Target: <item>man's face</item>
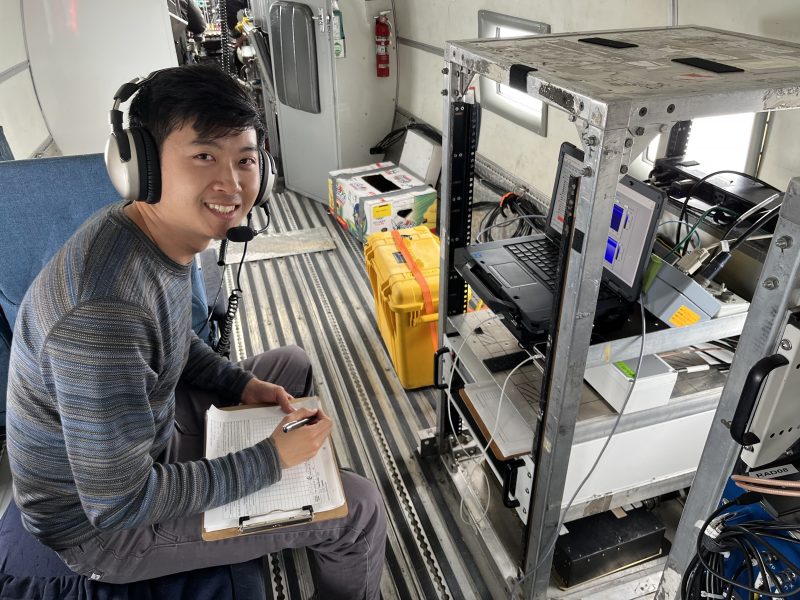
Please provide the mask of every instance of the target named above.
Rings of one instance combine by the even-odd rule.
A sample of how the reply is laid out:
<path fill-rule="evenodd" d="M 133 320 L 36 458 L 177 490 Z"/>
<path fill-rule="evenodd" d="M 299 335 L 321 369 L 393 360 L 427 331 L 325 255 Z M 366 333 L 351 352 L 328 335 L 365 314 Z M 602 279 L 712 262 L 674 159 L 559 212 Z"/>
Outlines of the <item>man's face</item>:
<path fill-rule="evenodd" d="M 175 236 L 180 236 L 180 243 L 195 252 L 203 250 L 211 239 L 223 239 L 228 229 L 238 225 L 253 206 L 260 182 L 260 173 L 256 131 L 252 129 L 215 139 L 201 139 L 190 123 L 168 134 L 162 146 L 160 159 L 162 178 L 162 200 L 157 204 L 159 216 Z"/>

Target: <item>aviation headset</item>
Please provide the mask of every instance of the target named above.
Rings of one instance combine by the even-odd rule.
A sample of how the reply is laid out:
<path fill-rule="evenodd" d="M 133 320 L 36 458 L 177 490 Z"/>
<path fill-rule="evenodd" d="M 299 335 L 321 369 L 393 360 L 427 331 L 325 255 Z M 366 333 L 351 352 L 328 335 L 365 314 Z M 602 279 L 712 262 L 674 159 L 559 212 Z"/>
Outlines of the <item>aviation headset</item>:
<path fill-rule="evenodd" d="M 152 204 L 159 202 L 161 195 L 161 176 L 158 150 L 155 140 L 145 127 L 135 127 L 123 128 L 123 113 L 118 108 L 163 70 L 156 70 L 144 78 L 138 78 L 122 85 L 114 95 L 114 103 L 110 113 L 111 133 L 106 144 L 105 153 L 105 162 L 110 179 L 122 198 L 129 200 L 140 200 Z M 277 174 L 276 164 L 271 155 L 259 147 L 260 184 L 254 207 L 265 207 L 269 199 Z"/>

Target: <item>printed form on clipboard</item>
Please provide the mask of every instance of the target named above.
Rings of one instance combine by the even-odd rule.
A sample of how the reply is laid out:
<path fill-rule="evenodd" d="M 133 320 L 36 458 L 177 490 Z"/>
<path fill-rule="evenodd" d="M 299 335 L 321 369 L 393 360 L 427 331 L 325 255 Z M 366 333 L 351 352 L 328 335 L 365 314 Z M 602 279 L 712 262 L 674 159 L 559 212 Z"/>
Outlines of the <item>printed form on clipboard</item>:
<path fill-rule="evenodd" d="M 284 470 L 280 481 L 237 500 L 204 512 L 202 537 L 208 541 L 290 525 L 345 516 L 347 512 L 346 500 L 332 443 L 329 436 L 315 457 L 301 464 Z M 212 459 L 249 447 L 270 436 L 286 414 L 278 406 L 242 406 L 220 409 L 212 406 L 206 413 L 206 437 L 205 456 Z M 314 409 L 320 406 L 319 398 L 309 398 L 294 402 L 295 407 Z"/>

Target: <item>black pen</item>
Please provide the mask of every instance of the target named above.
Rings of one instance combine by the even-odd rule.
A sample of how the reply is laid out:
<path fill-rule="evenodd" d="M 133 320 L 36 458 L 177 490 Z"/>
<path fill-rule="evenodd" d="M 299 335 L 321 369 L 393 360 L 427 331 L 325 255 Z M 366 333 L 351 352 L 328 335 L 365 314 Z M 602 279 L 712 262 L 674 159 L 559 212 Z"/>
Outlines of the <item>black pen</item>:
<path fill-rule="evenodd" d="M 313 416 L 302 418 L 298 420 L 290 422 L 283 426 L 283 432 L 287 433 L 303 426 L 310 423 L 316 419 L 316 415 Z"/>

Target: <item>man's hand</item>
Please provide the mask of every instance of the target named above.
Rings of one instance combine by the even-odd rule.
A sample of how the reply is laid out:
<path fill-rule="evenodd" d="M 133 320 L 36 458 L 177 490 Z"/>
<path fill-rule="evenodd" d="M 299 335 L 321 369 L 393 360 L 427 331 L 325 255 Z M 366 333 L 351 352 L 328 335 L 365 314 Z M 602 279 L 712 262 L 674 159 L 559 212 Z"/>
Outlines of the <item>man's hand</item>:
<path fill-rule="evenodd" d="M 332 421 L 321 409 L 313 410 L 302 408 L 297 410 L 291 415 L 284 418 L 271 435 L 279 456 L 281 467 L 288 468 L 297 465 L 315 456 L 332 430 Z M 315 417 L 314 421 L 309 424 L 298 428 L 287 433 L 283 433 L 283 426 L 290 422 L 306 417 Z"/>
<path fill-rule="evenodd" d="M 245 386 L 240 398 L 241 404 L 259 404 L 278 405 L 286 413 L 290 413 L 296 410 L 291 403 L 294 399 L 283 387 L 254 378 Z"/>

